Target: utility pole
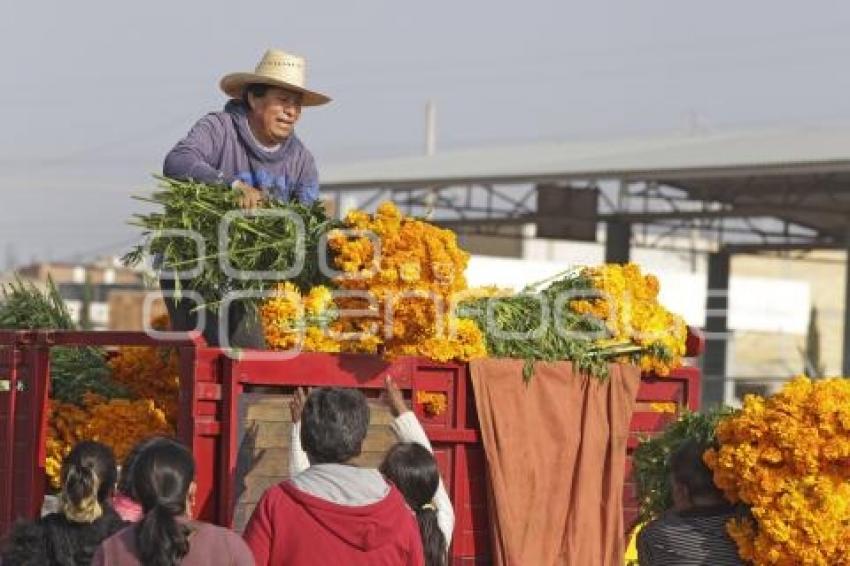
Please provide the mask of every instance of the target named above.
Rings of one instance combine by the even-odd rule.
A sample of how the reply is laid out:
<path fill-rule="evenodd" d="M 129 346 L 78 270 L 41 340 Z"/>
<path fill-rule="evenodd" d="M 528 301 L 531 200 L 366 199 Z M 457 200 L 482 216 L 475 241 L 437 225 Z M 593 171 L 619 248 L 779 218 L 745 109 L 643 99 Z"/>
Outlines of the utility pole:
<path fill-rule="evenodd" d="M 425 154 L 430 157 L 436 155 L 436 103 L 431 99 L 426 102 L 425 147 Z M 425 217 L 429 219 L 432 218 L 437 198 L 437 191 L 432 187 L 428 192 L 425 199 L 426 208 Z"/>
<path fill-rule="evenodd" d="M 427 156 L 431 156 L 435 155 L 437 138 L 436 126 L 437 114 L 436 103 L 432 100 L 428 100 L 426 104 L 425 146 L 425 153 Z"/>

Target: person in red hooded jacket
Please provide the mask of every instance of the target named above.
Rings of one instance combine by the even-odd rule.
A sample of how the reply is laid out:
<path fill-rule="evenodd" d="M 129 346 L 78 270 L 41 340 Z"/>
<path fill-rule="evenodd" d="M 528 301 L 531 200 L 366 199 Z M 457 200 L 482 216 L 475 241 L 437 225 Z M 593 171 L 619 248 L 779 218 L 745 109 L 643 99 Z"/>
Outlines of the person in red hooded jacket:
<path fill-rule="evenodd" d="M 258 504 L 243 534 L 258 566 L 285 564 L 289 566 L 311 565 L 320 566 L 424 566 L 424 560 L 420 534 L 415 516 L 398 490 L 384 479 L 378 470 L 357 467 L 349 462 L 359 455 L 369 424 L 369 407 L 363 394 L 356 390 L 336 388 L 319 388 L 310 392 L 302 412 L 300 437 L 311 466 L 290 479 L 267 490 Z"/>

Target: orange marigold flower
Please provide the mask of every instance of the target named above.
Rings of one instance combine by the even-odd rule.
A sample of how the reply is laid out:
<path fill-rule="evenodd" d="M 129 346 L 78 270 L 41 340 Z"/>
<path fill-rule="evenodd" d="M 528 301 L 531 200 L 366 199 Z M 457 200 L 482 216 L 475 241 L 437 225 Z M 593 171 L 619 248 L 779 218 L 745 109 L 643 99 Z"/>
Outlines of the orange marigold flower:
<path fill-rule="evenodd" d="M 850 561 L 846 550 L 850 535 L 850 469 L 847 458 L 850 453 L 850 432 L 833 426 L 843 404 L 850 399 L 850 380 L 837 378 L 814 381 L 798 376 L 778 393 L 766 399 L 752 395 L 746 397 L 742 409 L 719 423 L 716 430 L 720 448 L 707 451 L 703 459 L 713 472 L 715 482 L 731 501 L 742 501 L 751 507 L 752 519 L 731 521 L 727 527 L 743 558 L 757 564 L 801 564 L 848 565 Z"/>

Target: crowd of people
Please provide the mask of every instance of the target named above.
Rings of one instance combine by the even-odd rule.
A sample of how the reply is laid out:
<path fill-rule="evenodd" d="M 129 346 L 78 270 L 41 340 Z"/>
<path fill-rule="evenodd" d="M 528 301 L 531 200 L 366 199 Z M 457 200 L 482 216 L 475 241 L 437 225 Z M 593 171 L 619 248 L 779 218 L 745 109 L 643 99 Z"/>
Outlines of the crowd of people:
<path fill-rule="evenodd" d="M 152 438 L 137 444 L 119 468 L 109 447 L 92 440 L 78 443 L 63 461 L 58 509 L 37 519 L 18 523 L 2 544 L 1 566 L 230 565 L 384 565 L 447 566 L 455 516 L 427 436 L 394 382 L 387 377 L 385 397 L 398 441 L 387 451 L 378 469 L 359 467 L 352 462 L 360 453 L 370 423 L 370 408 L 363 394 L 355 389 L 334 388 L 296 389 L 290 404 L 292 422 L 288 479 L 266 490 L 241 536 L 231 530 L 195 519 L 195 463 L 191 453 L 181 444 L 169 438 Z M 667 514 L 643 527 L 636 541 L 641 566 L 740 565 L 740 558 L 723 525 L 735 513 L 722 497 L 701 457 L 705 447 L 689 441 L 670 456 L 674 505 Z"/>
<path fill-rule="evenodd" d="M 136 446 L 119 468 L 110 448 L 92 440 L 77 444 L 63 462 L 59 510 L 17 524 L 3 542 L 0 557 L 1 566 L 89 566 L 140 565 L 151 566 L 313 564 L 445 566 L 454 523 L 454 513 L 425 432 L 391 379 L 386 379 L 387 402 L 394 417 L 392 427 L 399 438 L 377 470 L 354 465 L 369 427 L 370 410 L 365 396 L 356 389 L 326 388 L 296 391 L 291 406 L 293 421 L 289 479 L 266 490 L 241 536 L 231 530 L 195 519 L 195 463 L 191 453 L 181 444 L 168 438 L 151 438 Z"/>

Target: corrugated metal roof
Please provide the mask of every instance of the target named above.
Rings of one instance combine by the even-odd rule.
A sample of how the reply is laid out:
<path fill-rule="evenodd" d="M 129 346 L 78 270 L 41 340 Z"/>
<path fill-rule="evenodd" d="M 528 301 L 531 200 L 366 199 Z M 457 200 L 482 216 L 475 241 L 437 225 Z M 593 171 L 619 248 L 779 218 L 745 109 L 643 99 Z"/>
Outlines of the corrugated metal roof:
<path fill-rule="evenodd" d="M 539 143 L 516 146 L 447 151 L 433 156 L 416 156 L 325 167 L 322 172 L 323 188 L 335 188 L 420 187 L 424 185 L 478 182 L 517 182 L 550 179 L 591 179 L 622 178 L 654 180 L 696 178 L 719 176 L 825 173 L 850 171 L 850 130 L 799 129 L 787 130 L 651 137 L 606 141 Z"/>

